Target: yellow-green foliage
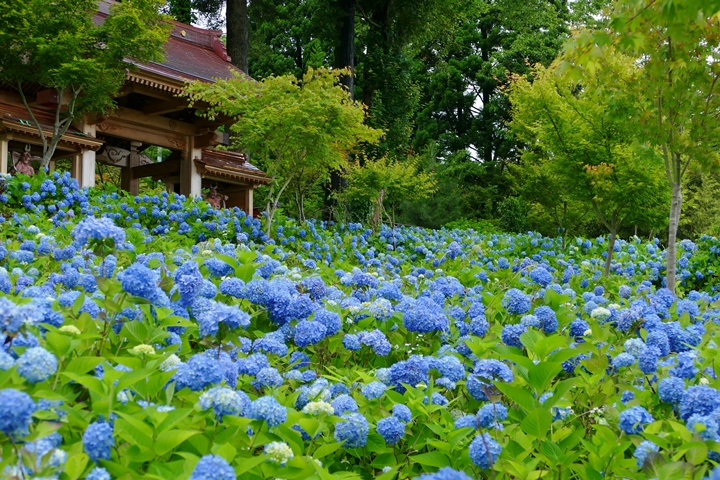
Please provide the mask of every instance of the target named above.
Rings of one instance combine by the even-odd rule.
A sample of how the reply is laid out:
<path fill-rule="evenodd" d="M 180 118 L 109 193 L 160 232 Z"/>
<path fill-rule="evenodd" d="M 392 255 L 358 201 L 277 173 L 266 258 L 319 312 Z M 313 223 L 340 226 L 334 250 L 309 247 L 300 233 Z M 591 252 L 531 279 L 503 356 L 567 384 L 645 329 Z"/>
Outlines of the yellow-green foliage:
<path fill-rule="evenodd" d="M 383 133 L 364 124 L 365 110 L 362 104 L 350 98 L 348 92 L 339 83 L 339 78 L 348 71 L 322 69 L 309 69 L 300 81 L 293 75 L 269 77 L 255 83 L 239 73 L 230 78 L 210 84 L 198 81 L 189 85 L 186 90 L 193 102 L 205 102 L 211 105 L 207 111 L 208 116 L 226 115 L 235 119 L 231 129 L 235 134 L 232 145 L 250 154 L 253 161 L 266 171 L 271 180 L 267 201 L 267 227 L 269 227 L 279 199 L 290 183 L 304 178 L 312 184 L 326 179 L 331 171 L 339 169 L 344 165 L 347 157 L 361 142 L 377 142 Z"/>
<path fill-rule="evenodd" d="M 347 200 L 361 200 L 373 202 L 375 206 L 375 214 L 373 218 L 376 227 L 381 220 L 380 215 L 384 212 L 394 223 L 394 215 L 401 202 L 428 198 L 437 191 L 437 183 L 432 173 L 421 170 L 418 157 L 410 157 L 402 161 L 382 157 L 376 160 L 368 160 L 352 162 L 345 173 L 349 184 L 343 195 Z M 385 206 L 389 207 L 389 215 Z"/>

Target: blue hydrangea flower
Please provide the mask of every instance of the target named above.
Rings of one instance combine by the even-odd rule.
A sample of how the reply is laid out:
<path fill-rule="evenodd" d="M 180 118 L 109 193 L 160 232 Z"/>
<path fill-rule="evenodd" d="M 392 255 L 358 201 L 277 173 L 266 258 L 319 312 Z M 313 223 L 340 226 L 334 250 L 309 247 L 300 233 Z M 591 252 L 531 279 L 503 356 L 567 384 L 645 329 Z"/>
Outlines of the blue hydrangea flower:
<path fill-rule="evenodd" d="M 381 419 L 377 423 L 377 431 L 384 439 L 387 445 L 393 445 L 400 441 L 404 437 L 405 431 L 405 424 L 393 416 Z"/>
<path fill-rule="evenodd" d="M 648 347 L 643 354 L 638 360 L 638 364 L 640 369 L 644 374 L 648 375 L 654 373 L 657 369 L 657 365 L 660 354 L 659 348 L 654 347 Z"/>
<path fill-rule="evenodd" d="M 336 441 L 344 442 L 343 448 L 359 448 L 365 446 L 369 430 L 369 426 L 367 421 L 363 415 L 356 413 L 351 413 L 340 416 L 344 420 L 335 424 L 335 432 L 334 437 Z"/>
<path fill-rule="evenodd" d="M 657 388 L 658 396 L 662 401 L 673 404 L 679 404 L 683 396 L 685 385 L 684 381 L 680 378 L 674 377 L 667 377 L 660 380 Z"/>
<path fill-rule="evenodd" d="M 455 429 L 464 428 L 470 428 L 477 429 L 478 425 L 477 417 L 472 415 L 465 415 L 455 420 L 454 427 Z"/>
<path fill-rule="evenodd" d="M 258 388 L 277 388 L 283 384 L 283 379 L 278 370 L 272 367 L 267 367 L 262 369 L 257 373 L 255 382 L 254 380 L 252 385 Z"/>
<path fill-rule="evenodd" d="M 344 347 L 348 350 L 354 351 L 361 350 L 362 346 L 359 340 L 358 335 L 352 334 L 346 334 L 343 338 L 342 342 Z"/>
<path fill-rule="evenodd" d="M 57 371 L 58 366 L 56 357 L 51 353 L 41 347 L 34 347 L 26 350 L 19 358 L 16 363 L 18 373 L 27 381 L 31 383 L 38 383 L 47 379 Z"/>
<path fill-rule="evenodd" d="M 235 470 L 228 464 L 226 460 L 219 456 L 213 455 L 205 455 L 200 460 L 195 467 L 189 479 L 190 480 L 236 480 Z"/>
<path fill-rule="evenodd" d="M 80 247 L 85 245 L 91 240 L 99 240 L 112 239 L 117 247 L 125 242 L 125 230 L 115 225 L 113 221 L 106 217 L 98 218 L 90 217 L 86 217 L 73 228 L 71 234 L 75 240 L 75 246 Z"/>
<path fill-rule="evenodd" d="M 628 353 L 624 352 L 619 354 L 612 360 L 612 364 L 613 368 L 618 369 L 631 366 L 635 364 L 636 358 Z"/>
<path fill-rule="evenodd" d="M 342 322 L 340 316 L 336 312 L 331 312 L 324 308 L 320 308 L 314 312 L 313 316 L 313 320 L 322 323 L 326 328 L 326 336 L 331 336 L 333 335 L 342 329 Z"/>
<path fill-rule="evenodd" d="M 449 467 L 445 467 L 434 473 L 429 473 L 421 475 L 415 478 L 415 480 L 472 480 L 472 478 L 467 475 L 463 472 L 457 471 Z"/>
<path fill-rule="evenodd" d="M 503 342 L 507 345 L 512 347 L 523 348 L 524 346 L 520 340 L 520 336 L 526 331 L 526 326 L 519 324 L 508 324 L 503 327 L 501 337 Z"/>
<path fill-rule="evenodd" d="M 530 297 L 520 290 L 515 288 L 512 288 L 505 293 L 501 303 L 508 313 L 520 315 L 527 313 L 530 309 L 531 305 Z"/>
<path fill-rule="evenodd" d="M 707 416 L 715 410 L 720 408 L 720 392 L 708 386 L 701 385 L 699 386 L 690 386 L 682 395 L 680 406 L 680 416 L 684 421 L 693 415 L 700 415 Z"/>
<path fill-rule="evenodd" d="M 633 455 L 637 460 L 637 466 L 642 468 L 645 463 L 647 456 L 652 452 L 659 452 L 659 447 L 654 443 L 648 440 L 644 440 L 637 446 L 635 451 Z"/>
<path fill-rule="evenodd" d="M 0 390 L 0 405 L 4 406 L 0 410 L 0 431 L 9 436 L 18 437 L 25 436 L 28 432 L 28 428 L 32 422 L 31 416 L 37 408 L 36 404 L 28 394 L 11 388 Z"/>
<path fill-rule="evenodd" d="M 339 394 L 331 403 L 336 415 L 342 415 L 347 412 L 355 413 L 358 412 L 358 406 L 355 400 L 347 394 Z"/>
<path fill-rule="evenodd" d="M 394 364 L 390 367 L 390 383 L 395 386 L 398 392 L 404 393 L 406 389 L 403 384 L 414 386 L 428 381 L 428 374 L 430 367 L 428 360 L 421 356 L 413 355 L 406 361 L 401 361 Z"/>
<path fill-rule="evenodd" d="M 494 440 L 486 431 L 474 438 L 469 447 L 469 453 L 471 461 L 476 465 L 483 469 L 489 468 L 496 463 L 497 459 L 501 452 L 502 448 L 499 443 Z"/>
<path fill-rule="evenodd" d="M 412 420 L 412 414 L 410 409 L 406 405 L 402 404 L 394 404 L 392 410 L 392 415 L 402 421 L 409 424 Z"/>
<path fill-rule="evenodd" d="M 645 408 L 638 406 L 634 406 L 620 413 L 619 428 L 628 434 L 640 434 L 643 430 L 643 426 L 653 422 L 654 420 L 652 416 Z"/>
<path fill-rule="evenodd" d="M 155 271 L 139 263 L 134 263 L 118 274 L 117 277 L 120 281 L 123 289 L 131 295 L 153 300 L 157 297 L 158 293 L 157 284 L 159 280 L 159 274 Z"/>
<path fill-rule="evenodd" d="M 202 410 L 213 409 L 217 419 L 221 421 L 225 415 L 242 416 L 245 410 L 250 403 L 249 397 L 242 391 L 237 392 L 227 387 L 214 387 L 203 393 L 199 399 L 198 404 Z"/>
<path fill-rule="evenodd" d="M 87 475 L 86 480 L 111 480 L 111 477 L 109 473 L 105 468 L 100 467 L 96 467 Z"/>
<path fill-rule="evenodd" d="M 381 397 L 384 393 L 387 388 L 383 383 L 376 381 L 362 387 L 361 392 L 363 396 L 369 400 L 373 400 Z"/>
<path fill-rule="evenodd" d="M 420 333 L 426 333 L 437 330 L 447 330 L 449 322 L 442 308 L 429 297 L 421 297 L 417 299 L 403 315 L 405 328 L 409 331 Z"/>
<path fill-rule="evenodd" d="M 287 413 L 286 408 L 279 403 L 273 396 L 265 396 L 259 398 L 251 403 L 247 409 L 246 416 L 255 419 L 266 421 L 270 427 L 274 427 L 284 423 L 287 419 Z"/>
<path fill-rule="evenodd" d="M 304 347 L 317 344 L 325 338 L 327 331 L 325 325 L 318 321 L 313 321 L 301 320 L 297 325 L 295 335 L 295 343 L 300 347 Z"/>
<path fill-rule="evenodd" d="M 484 428 L 496 428 L 499 426 L 502 430 L 502 426 L 498 424 L 507 418 L 508 414 L 507 408 L 500 403 L 484 404 L 479 410 L 477 414 L 477 422 Z"/>
<path fill-rule="evenodd" d="M 225 369 L 218 359 L 216 355 L 208 355 L 196 354 L 185 363 L 179 365 L 173 378 L 176 380 L 176 389 L 179 390 L 186 387 L 193 391 L 202 391 L 206 386 L 221 383 L 224 378 L 224 373 Z"/>
<path fill-rule="evenodd" d="M 369 332 L 360 332 L 358 335 L 358 339 L 362 345 L 370 346 L 375 354 L 382 356 L 385 356 L 389 354 L 392 348 L 384 333 L 377 329 Z"/>
<path fill-rule="evenodd" d="M 111 449 L 115 444 L 113 433 L 113 428 L 110 424 L 102 422 L 97 422 L 89 424 L 83 435 L 82 440 L 85 453 L 96 463 L 101 459 L 108 460 L 111 455 Z"/>

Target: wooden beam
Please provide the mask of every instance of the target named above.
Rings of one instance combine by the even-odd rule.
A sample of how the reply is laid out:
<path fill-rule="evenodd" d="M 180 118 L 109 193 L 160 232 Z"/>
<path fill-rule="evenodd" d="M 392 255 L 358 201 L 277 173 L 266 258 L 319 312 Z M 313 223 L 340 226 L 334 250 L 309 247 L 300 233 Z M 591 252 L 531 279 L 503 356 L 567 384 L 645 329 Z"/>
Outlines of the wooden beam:
<path fill-rule="evenodd" d="M 121 138 L 129 140 L 139 141 L 147 145 L 154 145 L 164 147 L 173 150 L 185 150 L 187 146 L 187 141 L 188 137 L 177 133 L 161 132 L 148 127 L 128 124 L 114 119 L 109 119 L 105 122 L 99 123 L 97 126 L 98 135 L 102 134 Z"/>
<path fill-rule="evenodd" d="M 148 115 L 141 111 L 123 107 L 119 107 L 113 112 L 108 115 L 108 121 L 120 122 L 150 128 L 154 130 L 161 130 L 165 132 L 177 133 L 185 135 L 196 135 L 198 132 L 198 127 L 193 124 L 179 121 L 159 116 Z"/>
<path fill-rule="evenodd" d="M 172 99 L 157 99 L 146 103 L 142 110 L 145 115 L 161 115 L 167 113 L 179 111 L 188 108 L 188 98 L 177 97 Z"/>
<path fill-rule="evenodd" d="M 218 139 L 218 134 L 215 132 L 209 132 L 205 134 L 194 138 L 194 144 L 195 148 L 204 148 L 213 145 L 217 144 L 216 140 Z"/>
<path fill-rule="evenodd" d="M 152 176 L 164 176 L 168 175 L 179 174 L 180 170 L 180 164 L 181 160 L 178 158 L 176 159 L 163 161 L 163 162 L 145 165 L 135 167 L 131 169 L 131 178 L 136 179 Z"/>

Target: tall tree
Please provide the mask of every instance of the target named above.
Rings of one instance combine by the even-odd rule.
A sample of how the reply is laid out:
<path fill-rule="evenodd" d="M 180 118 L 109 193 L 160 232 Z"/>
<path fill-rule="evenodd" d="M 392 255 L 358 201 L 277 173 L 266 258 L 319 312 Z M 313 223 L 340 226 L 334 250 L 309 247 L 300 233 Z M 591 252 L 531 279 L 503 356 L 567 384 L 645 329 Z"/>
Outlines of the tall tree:
<path fill-rule="evenodd" d="M 268 174 L 271 180 L 266 206 L 266 231 L 268 235 L 281 196 L 298 175 L 310 173 L 327 177 L 326 173 L 338 168 L 345 162 L 347 154 L 361 142 L 373 142 L 378 140 L 382 132 L 368 127 L 364 123 L 364 109 L 360 103 L 350 99 L 347 90 L 338 85 L 339 77 L 348 73 L 342 70 L 310 69 L 299 81 L 293 74 L 266 78 L 259 82 L 251 82 L 239 75 L 211 84 L 196 81 L 186 89 L 192 100 L 211 103 L 207 114 L 211 117 L 220 113 L 232 117 L 235 121 L 231 128 L 234 133 L 233 146 L 251 154 Z"/>
<path fill-rule="evenodd" d="M 42 168 L 48 165 L 61 138 L 75 121 L 87 112 L 103 112 L 113 107 L 113 98 L 125 81 L 126 69 L 132 68 L 127 59 L 143 62 L 161 59 L 170 26 L 165 17 L 158 13 L 163 2 L 159 0 L 138 0 L 113 4 L 109 16 L 98 26 L 92 21 L 97 8 L 97 0 L 60 0 L 49 2 L 42 0 L 0 0 L 0 81 L 16 87 L 39 134 L 43 147 Z M 57 100 L 54 124 L 50 133 L 35 118 L 28 98 L 29 92 L 39 86 L 54 90 Z"/>
<path fill-rule="evenodd" d="M 231 58 L 232 63 L 244 72 L 249 74 L 249 50 L 248 39 L 249 33 L 248 4 L 248 0 L 226 0 L 227 51 Z"/>
<path fill-rule="evenodd" d="M 512 128 L 520 140 L 531 146 L 526 155 L 538 156 L 538 151 L 545 159 L 538 166 L 575 202 L 587 205 L 610 234 L 604 274 L 608 276 L 611 266 L 613 249 L 619 229 L 625 224 L 656 227 L 662 224 L 667 193 L 663 180 L 658 152 L 646 144 L 637 129 L 629 128 L 624 119 L 638 109 L 635 93 L 624 87 L 626 81 L 637 73 L 632 58 L 616 54 L 607 56 L 603 62 L 603 69 L 585 76 L 579 83 L 566 73 L 559 72 L 556 63 L 547 69 L 539 65 L 532 73 L 533 83 L 520 76 L 513 85 L 510 96 L 513 106 Z M 528 183 L 525 188 L 533 188 L 536 184 Z"/>
<path fill-rule="evenodd" d="M 676 241 L 682 206 L 682 179 L 693 162 L 704 168 L 720 164 L 717 146 L 720 142 L 720 34 L 718 27 L 719 0 L 688 0 L 684 2 L 658 2 L 654 0 L 619 0 L 610 14 L 610 20 L 606 28 L 596 32 L 586 32 L 568 46 L 565 63 L 582 76 L 602 67 L 602 53 L 612 52 L 611 46 L 633 56 L 641 67 L 636 75 L 628 80 L 638 101 L 638 111 L 627 118 L 629 123 L 641 129 L 644 138 L 662 153 L 662 163 L 667 181 L 672 191 L 670 206 L 668 241 L 666 252 L 666 286 L 674 293 L 676 285 Z"/>

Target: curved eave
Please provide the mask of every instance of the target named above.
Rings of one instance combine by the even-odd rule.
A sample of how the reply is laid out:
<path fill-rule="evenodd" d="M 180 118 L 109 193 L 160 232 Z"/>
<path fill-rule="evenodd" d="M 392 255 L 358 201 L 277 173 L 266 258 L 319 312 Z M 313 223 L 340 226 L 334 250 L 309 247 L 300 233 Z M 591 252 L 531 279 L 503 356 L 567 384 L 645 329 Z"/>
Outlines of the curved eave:
<path fill-rule="evenodd" d="M 248 171 L 242 171 L 239 169 L 233 169 L 233 172 L 226 169 L 209 165 L 207 165 L 196 159 L 195 162 L 198 172 L 203 178 L 209 178 L 232 183 L 238 183 L 244 185 L 268 185 L 271 181 L 264 175 L 255 173 Z"/>
<path fill-rule="evenodd" d="M 67 133 L 61 136 L 60 140 L 63 144 L 79 147 L 84 149 L 96 151 L 101 148 L 104 142 L 98 139 L 89 136 Z M 41 138 L 37 129 L 34 125 L 27 125 L 15 120 L 2 119 L 0 122 L 0 131 L 12 132 L 33 137 Z M 52 131 L 44 131 L 44 136 L 48 139 L 52 138 Z"/>

